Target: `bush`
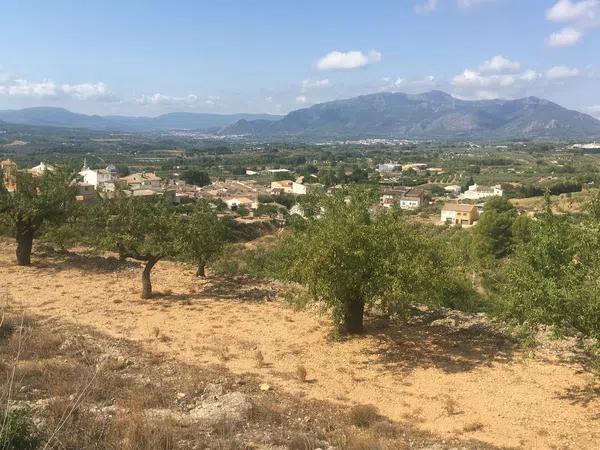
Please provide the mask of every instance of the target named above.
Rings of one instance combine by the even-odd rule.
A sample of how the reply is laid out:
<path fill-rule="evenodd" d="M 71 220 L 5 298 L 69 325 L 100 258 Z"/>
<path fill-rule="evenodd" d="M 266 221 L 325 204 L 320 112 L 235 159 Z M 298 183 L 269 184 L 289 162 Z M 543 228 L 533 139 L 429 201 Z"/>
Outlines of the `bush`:
<path fill-rule="evenodd" d="M 40 440 L 32 422 L 30 410 L 25 408 L 9 410 L 0 410 L 0 415 L 2 418 L 7 417 L 0 429 L 0 448 L 4 450 L 32 450 L 37 448 Z"/>
<path fill-rule="evenodd" d="M 350 413 L 350 420 L 352 424 L 358 427 L 366 428 L 377 422 L 380 418 L 378 411 L 376 407 L 372 405 L 358 405 L 351 408 Z"/>

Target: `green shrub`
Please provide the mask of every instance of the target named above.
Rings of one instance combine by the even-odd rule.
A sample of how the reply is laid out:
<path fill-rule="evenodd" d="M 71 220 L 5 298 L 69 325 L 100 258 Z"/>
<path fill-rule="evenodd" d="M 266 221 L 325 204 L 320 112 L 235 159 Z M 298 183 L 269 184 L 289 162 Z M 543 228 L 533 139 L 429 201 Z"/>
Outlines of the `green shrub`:
<path fill-rule="evenodd" d="M 0 448 L 4 450 L 32 450 L 36 448 L 40 442 L 40 440 L 31 419 L 31 414 L 30 409 L 22 408 L 8 411 L 0 411 L 0 414 L 3 419 L 3 425 L 0 425 Z"/>

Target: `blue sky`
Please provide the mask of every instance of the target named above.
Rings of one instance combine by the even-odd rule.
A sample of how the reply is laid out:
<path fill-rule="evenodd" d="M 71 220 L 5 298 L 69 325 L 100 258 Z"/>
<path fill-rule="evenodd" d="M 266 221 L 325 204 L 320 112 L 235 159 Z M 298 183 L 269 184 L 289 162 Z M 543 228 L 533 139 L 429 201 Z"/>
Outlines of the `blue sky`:
<path fill-rule="evenodd" d="M 223 0 L 216 1 L 100 0 L 3 0 L 0 5 L 0 109 L 54 104 L 85 113 L 155 115 L 170 111 L 283 113 L 323 101 L 380 91 L 419 92 L 438 88 L 465 99 L 514 98 L 534 94 L 600 117 L 600 0 L 329 0 L 325 1 Z"/>

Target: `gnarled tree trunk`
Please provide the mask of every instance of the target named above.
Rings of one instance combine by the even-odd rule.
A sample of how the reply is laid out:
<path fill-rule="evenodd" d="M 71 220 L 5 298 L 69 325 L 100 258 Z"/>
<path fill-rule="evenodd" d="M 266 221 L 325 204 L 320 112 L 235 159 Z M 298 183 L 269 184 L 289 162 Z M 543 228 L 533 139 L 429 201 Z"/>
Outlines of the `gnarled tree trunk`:
<path fill-rule="evenodd" d="M 142 299 L 148 299 L 152 297 L 151 271 L 154 266 L 159 260 L 159 258 L 150 258 L 147 262 L 142 273 L 142 296 L 141 294 Z"/>
<path fill-rule="evenodd" d="M 18 226 L 16 235 L 17 245 L 16 253 L 17 265 L 22 266 L 29 266 L 31 263 L 31 255 L 34 236 L 34 231 L 29 228 L 21 229 L 20 230 Z"/>
<path fill-rule="evenodd" d="M 351 334 L 359 334 L 363 332 L 363 328 L 364 302 L 360 300 L 349 300 L 344 303 L 344 312 L 342 328 L 343 332 Z"/>

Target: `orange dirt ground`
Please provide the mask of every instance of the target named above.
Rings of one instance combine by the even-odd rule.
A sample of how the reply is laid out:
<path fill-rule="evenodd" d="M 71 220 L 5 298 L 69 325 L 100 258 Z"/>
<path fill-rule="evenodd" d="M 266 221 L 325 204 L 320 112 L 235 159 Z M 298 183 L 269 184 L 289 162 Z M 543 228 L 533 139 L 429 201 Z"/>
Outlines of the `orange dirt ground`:
<path fill-rule="evenodd" d="M 167 352 L 191 364 L 219 363 L 236 373 L 256 373 L 274 389 L 302 396 L 346 404 L 375 404 L 383 415 L 400 422 L 411 422 L 443 439 L 451 436 L 477 439 L 497 445 L 532 449 L 555 448 L 594 449 L 600 441 L 600 401 L 593 376 L 577 362 L 553 348 L 540 348 L 531 353 L 519 350 L 504 337 L 476 327 L 462 332 L 447 327 L 416 323 L 402 326 L 370 320 L 368 333 L 361 337 L 340 341 L 330 340 L 331 323 L 315 311 L 296 311 L 280 300 L 273 299 L 274 287 L 264 284 L 215 278 L 205 281 L 195 279 L 193 267 L 161 261 L 152 272 L 155 292 L 162 291 L 161 298 L 143 301 L 139 297 L 140 268 L 135 263 L 122 264 L 96 256 L 75 254 L 46 257 L 34 255 L 34 266 L 26 268 L 14 266 L 14 245 L 3 240 L 0 256 L 0 293 L 4 291 L 28 313 L 88 326 L 110 335 L 143 343 L 149 351 Z M 307 382 L 301 383 L 294 377 L 299 364 L 307 369 Z M 264 365 L 257 364 L 257 349 L 264 355 Z"/>

